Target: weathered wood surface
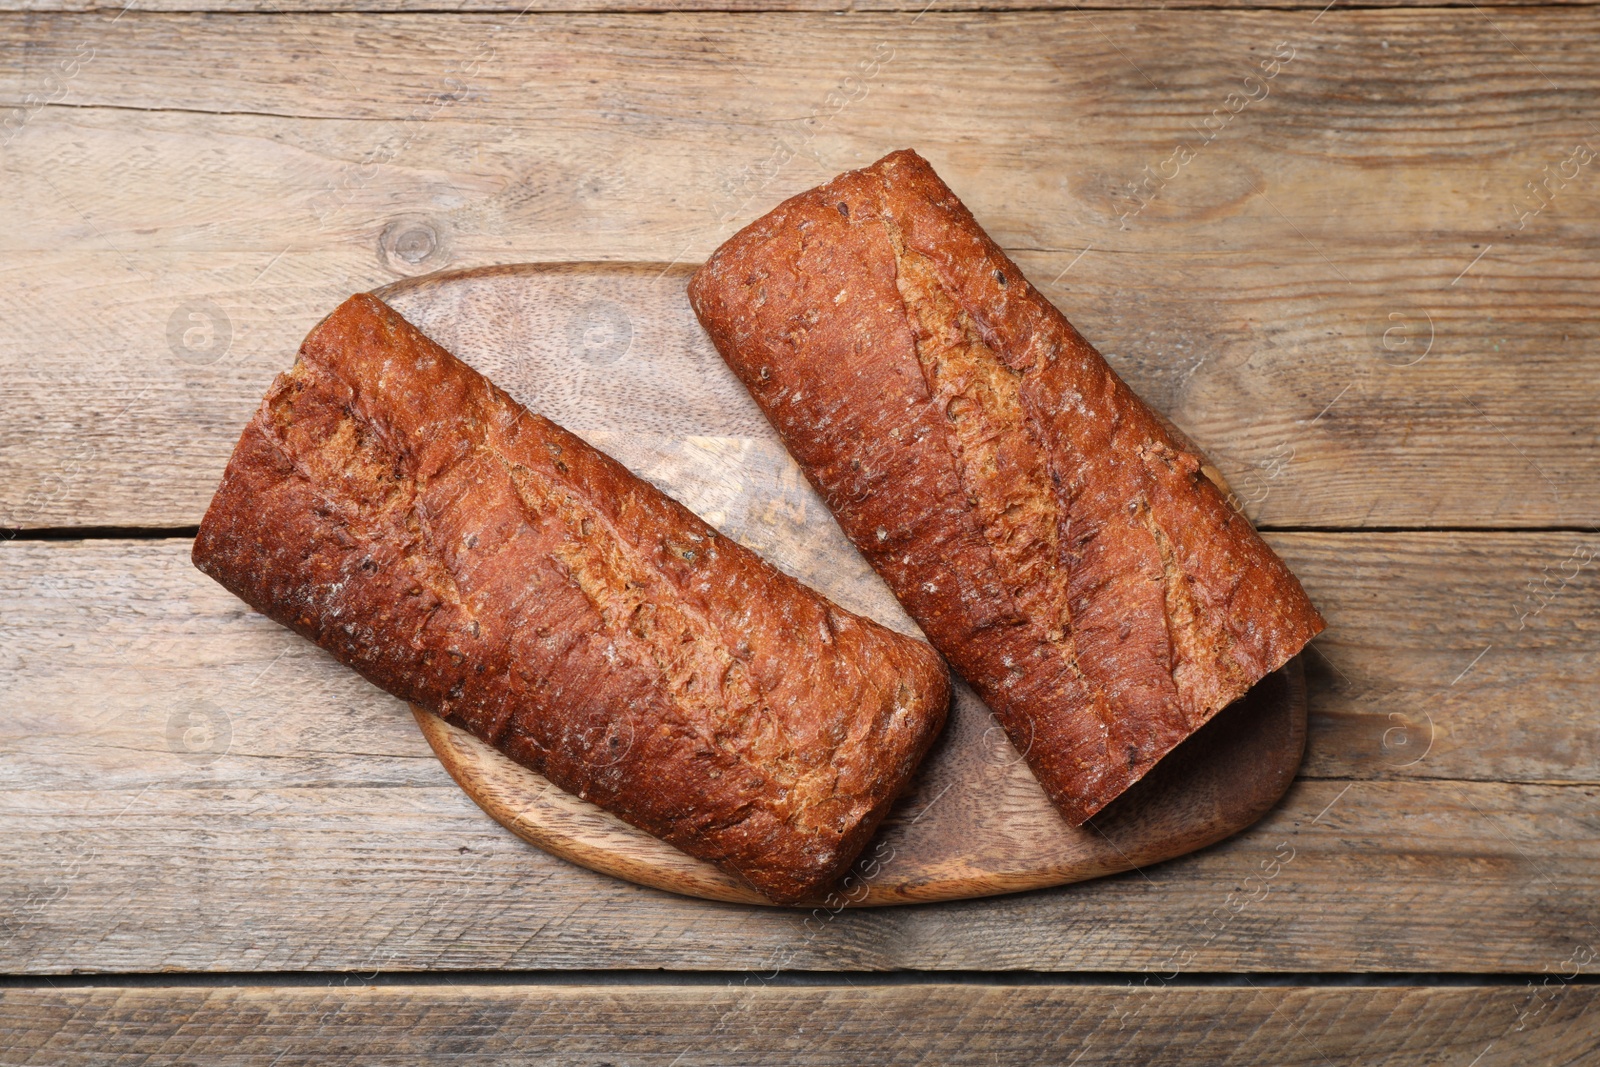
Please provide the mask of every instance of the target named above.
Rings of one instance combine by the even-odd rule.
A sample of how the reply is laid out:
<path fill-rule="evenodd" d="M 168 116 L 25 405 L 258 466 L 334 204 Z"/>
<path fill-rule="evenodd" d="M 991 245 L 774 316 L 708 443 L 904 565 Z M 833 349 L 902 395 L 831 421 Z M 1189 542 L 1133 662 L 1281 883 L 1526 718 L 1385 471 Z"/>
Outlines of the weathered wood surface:
<path fill-rule="evenodd" d="M 1600 522 L 1600 409 L 1590 355 L 1600 341 L 1600 183 L 1575 146 L 1600 146 L 1590 105 L 1600 87 L 1593 8 L 1430 12 L 1338 9 L 1258 12 L 811 15 L 211 17 L 137 12 L 14 18 L 17 62 L 0 68 L 0 95 L 26 105 L 8 114 L 0 280 L 0 525 L 184 525 L 196 522 L 241 424 L 310 326 L 348 293 L 451 264 L 587 258 L 693 262 L 774 201 L 896 146 L 916 145 L 1133 385 L 1213 454 L 1257 521 L 1271 525 L 1589 526 Z M 1169 161 L 1219 107 L 1227 122 L 1184 166 Z M 1176 170 L 1131 196 L 1126 184 Z"/>
<path fill-rule="evenodd" d="M 448 779 L 404 708 L 302 640 L 255 614 L 189 565 L 187 541 L 10 542 L 0 548 L 0 688 L 10 699 L 0 726 L 0 811 L 8 846 L 0 855 L 0 971 L 647 967 L 764 969 L 990 968 L 1197 971 L 1542 971 L 1597 943 L 1594 886 L 1600 875 L 1600 757 L 1593 737 L 1595 569 L 1543 590 L 1542 610 L 1518 619 L 1528 578 L 1571 571 L 1572 534 L 1270 534 L 1331 621 L 1319 644 L 1331 665 L 1313 673 L 1308 771 L 1274 812 L 1244 834 L 1185 859 L 1098 882 L 983 901 L 817 914 L 692 901 L 621 883 L 544 856 L 497 827 Z M 1434 743 L 1417 759 L 1423 711 L 1434 717 Z"/>
<path fill-rule="evenodd" d="M 1553 978 L 1546 983 L 1466 988 L 1373 988 L 910 985 L 801 987 L 522 986 L 317 988 L 101 988 L 0 990 L 0 1030 L 19 1035 L 0 1063 L 61 1066 L 102 1062 L 112 1034 L 119 1062 L 200 1062 L 237 1067 L 276 1067 L 346 1061 L 403 1065 L 434 1061 L 536 1064 L 693 1065 L 978 1064 L 1070 1063 L 1077 1067 L 1220 1064 L 1242 1067 L 1323 1067 L 1330 1064 L 1502 1067 L 1582 1064 L 1600 1055 L 1600 1033 L 1591 1014 L 1600 1004 L 1600 989 Z"/>
<path fill-rule="evenodd" d="M 0 888 L 8 905 L 0 929 L 0 969 L 20 973 L 355 971 L 602 968 L 751 971 L 927 969 L 1171 972 L 1542 972 L 1574 957 L 1595 959 L 1596 789 L 1507 785 L 1301 781 L 1261 824 L 1213 848 L 1145 871 L 1051 890 L 935 905 L 806 912 L 695 900 L 635 886 L 549 857 L 502 830 L 448 780 L 398 707 L 382 754 L 362 759 L 331 747 L 277 760 L 237 756 L 197 772 L 170 755 L 162 735 L 169 718 L 151 714 L 150 744 L 124 756 L 158 766 L 159 784 L 124 791 L 81 780 L 72 788 L 8 789 Z M 350 763 L 378 764 L 387 774 L 339 775 Z"/>
<path fill-rule="evenodd" d="M 438 6 L 429 0 L 282 0 L 252 17 L 159 14 L 159 9 L 261 11 L 255 0 L 147 0 L 78 14 L 0 15 L 11 47 L 0 61 L 0 527 L 179 526 L 196 523 L 241 425 L 310 326 L 347 294 L 440 267 L 541 260 L 693 263 L 772 202 L 898 146 L 917 146 L 1131 383 L 1214 454 L 1256 521 L 1282 527 L 1599 526 L 1600 161 L 1575 166 L 1577 146 L 1599 147 L 1595 7 L 1491 2 L 1407 12 L 1260 0 L 1278 11 L 1150 11 L 1151 0 L 995 14 L 1014 0 L 849 3 L 880 14 L 541 14 L 641 6 L 625 0 L 458 0 L 479 16 L 294 13 Z M 1309 657 L 1312 732 L 1302 777 L 1270 816 L 1235 840 L 1137 874 L 987 901 L 827 914 L 692 902 L 596 875 L 531 850 L 491 822 L 450 782 L 401 706 L 194 573 L 183 541 L 0 544 L 0 834 L 0 971 L 32 972 L 653 968 L 733 970 L 733 985 L 0 989 L 0 1063 L 173 1062 L 420 1062 L 436 1058 L 630 1064 L 891 1062 L 1580 1064 L 1599 1056 L 1592 975 L 1600 955 L 1595 533 L 1271 533 L 1333 624 Z M 1143 986 L 767 986 L 772 972 L 899 969 L 1148 971 Z M 692 448 L 737 449 L 748 463 L 783 465 L 754 435 L 708 430 L 692 399 L 670 391 L 660 427 L 586 427 L 607 447 L 670 466 Z M 1533 981 L 1483 987 L 1161 987 L 1161 977 L 1227 971 L 1525 972 Z M 1172 177 L 1169 161 L 1284 42 L 1295 56 Z M 85 0 L 0 0 L 0 12 L 63 11 Z M 1259 0 L 1171 0 L 1160 7 L 1250 7 Z"/>

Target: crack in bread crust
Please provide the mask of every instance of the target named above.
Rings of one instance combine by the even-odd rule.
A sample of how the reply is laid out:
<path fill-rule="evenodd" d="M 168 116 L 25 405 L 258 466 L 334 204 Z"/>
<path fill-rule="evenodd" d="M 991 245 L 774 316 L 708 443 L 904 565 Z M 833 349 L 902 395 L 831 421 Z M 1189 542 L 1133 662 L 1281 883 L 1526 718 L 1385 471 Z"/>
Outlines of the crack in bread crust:
<path fill-rule="evenodd" d="M 1024 373 L 1005 364 L 986 342 L 968 314 L 949 294 L 924 256 L 907 248 L 886 199 L 880 201 L 880 218 L 893 250 L 896 283 L 932 405 L 946 420 L 949 449 L 975 521 L 992 550 L 1014 609 L 1003 620 L 985 619 L 985 625 L 1012 625 L 1028 631 L 1032 655 L 1007 656 L 1001 664 L 1010 676 L 1022 676 L 1045 656 L 1075 679 L 1081 691 L 1075 698 L 1099 721 L 1102 747 L 1111 744 L 1114 723 L 1102 693 L 1083 675 L 1072 632 L 1068 568 L 1061 537 L 1070 519 L 1051 474 L 1050 461 L 1026 410 L 1021 384 Z M 1026 708 L 1006 707 L 1001 719 L 1018 751 L 1030 750 L 1036 729 Z"/>
<path fill-rule="evenodd" d="M 984 534 L 1006 571 L 1006 586 L 1029 620 L 1041 628 L 1051 643 L 1069 644 L 1070 615 L 1060 563 L 1059 529 L 1063 518 L 1048 476 L 1045 453 L 1026 422 L 1017 372 L 1004 365 L 973 329 L 969 318 L 944 291 L 921 255 L 905 249 L 887 207 L 881 216 L 895 251 L 896 280 L 914 340 L 915 352 L 933 404 L 945 417 L 957 472 Z"/>
<path fill-rule="evenodd" d="M 796 762 L 794 739 L 788 736 L 746 666 L 727 646 L 706 614 L 694 608 L 608 524 L 604 516 L 549 476 L 485 449 L 507 472 L 530 515 L 562 524 L 566 535 L 552 551 L 601 619 L 608 642 L 603 654 L 609 657 L 624 649 L 629 661 L 653 670 L 685 730 L 693 731 L 705 745 L 735 757 L 751 780 L 760 786 L 769 775 L 790 811 L 802 811 L 808 801 L 830 795 L 836 778 L 827 762 L 804 769 Z M 717 550 L 718 534 L 690 529 L 666 548 L 688 561 Z"/>

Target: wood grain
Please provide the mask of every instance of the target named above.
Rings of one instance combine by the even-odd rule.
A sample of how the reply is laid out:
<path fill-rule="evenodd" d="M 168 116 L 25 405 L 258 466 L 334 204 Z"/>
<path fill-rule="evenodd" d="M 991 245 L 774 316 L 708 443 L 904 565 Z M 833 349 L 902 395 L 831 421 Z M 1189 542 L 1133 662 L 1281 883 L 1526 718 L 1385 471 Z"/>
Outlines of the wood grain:
<path fill-rule="evenodd" d="M 551 13 L 680 13 L 897 12 L 909 20 L 928 10 L 929 14 L 1023 10 L 1084 10 L 1072 0 L 943 0 L 930 6 L 925 0 L 532 0 L 531 4 L 510 0 L 453 0 L 451 10 L 467 13 L 495 13 L 532 18 Z M 213 12 L 243 15 L 349 12 L 372 13 L 438 12 L 437 0 L 276 0 L 270 6 L 257 0 L 141 0 L 137 9 L 152 12 Z M 1316 14 L 1326 4 L 1310 0 L 1156 0 L 1099 0 L 1090 10 L 1146 10 L 1240 8 L 1304 8 Z M 121 5 L 106 6 L 99 0 L 0 0 L 0 12 L 75 13 L 95 12 L 114 18 Z M 1532 6 L 1588 6 L 1594 0 L 1486 0 L 1485 8 Z M 1439 0 L 1392 0 L 1384 7 L 1440 7 Z"/>
<path fill-rule="evenodd" d="M 1439 533 L 1379 535 L 1268 535 L 1272 544 L 1302 579 L 1331 625 L 1305 657 L 1311 692 L 1311 734 L 1304 774 L 1317 777 L 1463 778 L 1555 783 L 1600 781 L 1600 738 L 1593 729 L 1594 709 L 1600 705 L 1600 683 L 1592 667 L 1600 639 L 1600 536 L 1592 533 L 1521 535 Z"/>
<path fill-rule="evenodd" d="M 50 974 L 71 971 L 641 967 L 771 969 L 994 968 L 1196 971 L 1542 971 L 1595 941 L 1592 889 L 1600 873 L 1599 781 L 1593 735 L 1596 568 L 1587 565 L 1518 630 L 1517 600 L 1528 576 L 1564 571 L 1572 534 L 1270 534 L 1329 615 L 1328 655 L 1352 684 L 1329 697 L 1336 675 L 1312 658 L 1313 715 L 1307 766 L 1331 780 L 1303 779 L 1251 830 L 1190 857 L 1101 881 L 978 902 L 810 914 L 680 899 L 581 870 L 522 844 L 490 820 L 447 778 L 405 709 L 307 643 L 253 613 L 189 565 L 187 541 L 11 542 L 0 546 L 0 689 L 11 697 L 0 725 L 0 897 L 0 969 Z M 1428 695 L 1442 737 L 1417 766 L 1392 730 Z M 1531 776 L 1569 785 L 1441 780 Z M 1475 728 L 1451 734 L 1457 713 Z M 1497 646 L 1462 674 L 1489 640 Z"/>
<path fill-rule="evenodd" d="M 1590 165 L 1528 219 L 1526 187 L 1595 135 L 1584 116 L 1600 82 L 1592 57 L 1593 9 L 1441 13 L 1334 9 L 1313 24 L 1312 12 L 1040 13 L 904 16 L 552 16 L 515 23 L 491 16 L 258 17 L 54 15 L 18 20 L 19 63 L 0 69 L 0 92 L 15 100 L 53 96 L 52 70 L 90 48 L 56 103 L 31 111 L 9 144 L 0 252 L 30 267 L 0 273 L 8 329 L 0 336 L 0 522 L 16 526 L 181 525 L 196 522 L 240 425 L 307 329 L 346 294 L 434 267 L 541 259 L 694 262 L 771 202 L 897 146 L 915 144 L 1132 384 L 1212 452 L 1257 521 L 1270 525 L 1590 526 L 1600 522 L 1600 415 L 1583 355 L 1600 341 L 1600 267 L 1589 253 L 1600 229 L 1600 189 Z M 1282 40 L 1296 50 L 1264 99 L 1244 109 L 1135 215 L 1125 187 L 1162 163 Z M 860 96 L 829 98 L 852 75 Z"/>
<path fill-rule="evenodd" d="M 127 1062 L 190 1062 L 287 1067 L 351 1058 L 367 1064 L 415 1064 L 419 1059 L 469 1063 L 660 1065 L 742 1065 L 1071 1063 L 1076 1066 L 1229 1064 L 1235 1067 L 1318 1067 L 1344 1063 L 1497 1067 L 1588 1063 L 1600 1050 L 1594 1015 L 1600 996 L 1594 986 L 1556 982 L 1491 987 L 1379 988 L 915 985 L 910 986 L 687 988 L 627 985 L 327 988 L 106 988 L 0 990 L 0 1032 L 15 1036 L 0 1063 L 62 1066 L 102 1062 L 108 1033 Z"/>

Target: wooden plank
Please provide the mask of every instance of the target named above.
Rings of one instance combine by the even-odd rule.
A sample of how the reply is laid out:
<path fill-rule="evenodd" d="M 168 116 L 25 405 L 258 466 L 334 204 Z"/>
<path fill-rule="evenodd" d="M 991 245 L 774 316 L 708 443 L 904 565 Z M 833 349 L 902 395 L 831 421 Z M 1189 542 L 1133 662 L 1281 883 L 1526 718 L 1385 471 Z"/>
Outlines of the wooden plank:
<path fill-rule="evenodd" d="M 447 1057 L 453 1062 L 571 1063 L 741 1065 L 1072 1063 L 1076 1066 L 1221 1064 L 1284 1067 L 1340 1063 L 1513 1065 L 1582 1063 L 1600 1054 L 1600 1030 L 1593 1025 L 1600 989 L 1551 977 L 1550 982 L 1484 987 L 1197 987 L 956 985 L 733 987 L 491 985 L 342 988 L 101 988 L 0 990 L 0 1032 L 12 1041 L 4 1063 L 68 1065 L 100 1062 L 113 1050 L 120 1059 L 290 1066 L 351 1057 L 367 1064 L 402 1064 Z"/>
<path fill-rule="evenodd" d="M 371 14 L 357 18 L 272 13 L 249 18 L 118 9 L 8 19 L 28 50 L 26 61 L 0 70 L 7 100 L 59 78 L 65 91 L 43 104 L 423 122 L 460 117 L 583 128 L 626 120 L 636 137 L 654 140 L 673 126 L 697 122 L 717 130 L 759 122 L 767 133 L 828 132 L 836 119 L 871 110 L 875 95 L 903 105 L 944 93 L 955 114 L 932 129 L 988 135 L 960 155 L 1000 162 L 1026 150 L 1027 135 L 1051 132 L 1101 148 L 1127 141 L 1141 160 L 1255 73 L 1267 89 L 1223 127 L 1228 137 L 1305 132 L 1364 134 L 1395 148 L 1399 163 L 1436 153 L 1440 162 L 1481 157 L 1491 137 L 1514 137 L 1530 115 L 1560 120 L 1563 101 L 1582 99 L 1600 77 L 1590 63 L 1595 12 L 1549 5 L 1468 19 L 1446 8 L 1331 10 L 1308 4 L 1310 11 L 1194 12 L 928 12 L 914 21 L 903 13 L 773 13 L 760 19 L 729 13 L 551 15 L 514 20 L 491 14 Z M 1031 175 L 1028 188 L 1059 190 L 1071 172 Z M 1320 149 L 1335 161 L 1362 155 L 1359 139 Z M 813 117 L 808 92 L 845 94 Z M 1587 125 L 1568 116 L 1528 145 Z M 731 91 L 739 86 L 739 100 L 696 99 L 691 89 Z M 1077 222 L 1058 210 L 1023 229 Z M 1525 99 L 1495 99 L 1492 88 L 1526 88 Z M 1109 112 L 1077 113 L 1091 93 Z M 1384 190 L 1425 205 L 1421 189 Z M 1363 77 L 1338 68 L 1357 60 L 1371 64 Z M 947 48 L 957 35 L 970 44 L 966 57 Z M 702 211 L 704 192 L 677 190 Z M 992 127 L 968 125 L 976 113 L 997 120 Z M 600 173 L 600 195 L 622 176 Z M 656 172 L 663 163 L 635 158 L 638 169 Z M 1131 130 L 1114 124 L 1137 113 L 1143 119 Z M 1357 98 L 1338 92 L 1360 84 L 1369 90 Z M 195 69 L 217 70 L 219 78 L 195 79 Z M 1339 232 L 1331 211 L 1320 232 Z M 1474 141 L 1450 144 L 1458 133 L 1474 133 Z M 991 181 L 984 197 L 1006 199 Z M 1009 65 L 988 58 L 1008 48 Z M 632 72 L 634 85 L 607 81 Z M 900 114 L 917 129 L 929 120 Z M 342 146 L 359 159 L 365 144 Z M 795 153 L 816 162 L 804 144 Z"/>
<path fill-rule="evenodd" d="M 1583 116 L 1599 85 L 1589 10 L 1461 12 L 1340 11 L 1132 14 L 887 15 L 490 16 L 259 17 L 54 15 L 19 21 L 22 62 L 0 70 L 0 95 L 55 103 L 13 114 L 0 249 L 15 266 L 0 275 L 9 328 L 0 341 L 0 523 L 17 526 L 182 525 L 196 521 L 240 425 L 308 328 L 343 296 L 418 270 L 488 262 L 595 258 L 693 262 L 773 201 L 905 143 L 923 150 L 990 228 L 1139 390 L 1213 452 L 1259 522 L 1284 525 L 1592 525 L 1600 521 L 1600 408 L 1583 358 L 1600 340 L 1600 266 L 1589 253 L 1600 231 L 1600 185 L 1573 146 L 1600 139 Z M 1294 52 L 1267 87 L 1165 184 L 1125 188 L 1154 175 L 1281 42 Z M 1525 186 L 1576 166 L 1538 213 Z"/>
<path fill-rule="evenodd" d="M 1600 745 L 1592 726 L 1600 688 L 1592 663 L 1600 644 L 1593 622 L 1600 598 L 1600 538 L 1593 534 L 1284 534 L 1268 534 L 1268 539 L 1300 577 L 1330 624 L 1306 658 L 1312 717 L 1303 774 L 1316 777 L 1453 778 L 1555 783 L 1600 781 Z"/>
<path fill-rule="evenodd" d="M 1396 677 L 1366 709 L 1358 685 L 1322 706 L 1309 743 L 1313 768 L 1342 778 L 1304 780 L 1253 830 L 1205 851 L 1146 871 L 1057 890 L 950 905 L 817 914 L 697 902 L 623 884 L 546 857 L 502 831 L 453 785 L 427 748 L 406 709 L 292 634 L 255 615 L 188 565 L 187 542 L 12 542 L 0 548 L 0 687 L 12 697 L 0 727 L 0 901 L 0 969 L 20 972 L 456 968 L 930 969 L 1539 971 L 1600 940 L 1592 907 L 1600 866 L 1593 741 L 1582 733 L 1593 699 L 1594 567 L 1585 565 L 1516 631 L 1515 596 L 1534 563 L 1570 572 L 1563 535 L 1283 534 L 1272 537 L 1329 612 L 1330 658 L 1355 684 Z M 1491 777 L 1507 767 L 1581 785 L 1419 780 L 1380 735 L 1409 693 L 1448 688 L 1488 631 L 1504 641 L 1457 681 L 1449 706 L 1483 727 L 1436 743 L 1420 765 L 1434 776 Z"/>
<path fill-rule="evenodd" d="M 1060 889 L 934 906 L 806 912 L 707 902 L 632 886 L 555 860 L 511 837 L 422 759 L 395 755 L 367 761 L 397 768 L 380 783 L 351 782 L 349 751 L 282 757 L 281 785 L 264 758 L 231 757 L 197 773 L 169 756 L 160 718 L 141 754 L 166 780 L 143 790 L 6 788 L 1 822 L 9 845 L 0 872 L 7 911 L 0 925 L 0 968 L 30 974 L 202 971 L 639 968 L 753 970 L 1017 969 L 1174 972 L 1259 971 L 1540 971 L 1583 951 L 1600 952 L 1592 904 L 1599 866 L 1594 788 L 1448 783 L 1303 782 L 1255 829 L 1210 850 L 1144 871 Z"/>
<path fill-rule="evenodd" d="M 1597 648 L 1592 620 L 1600 601 L 1600 538 L 1576 534 L 1411 533 L 1403 534 L 1277 533 L 1267 537 L 1300 577 L 1330 624 L 1305 660 L 1309 679 L 1311 720 L 1304 774 L 1341 779 L 1458 779 L 1550 784 L 1600 784 L 1600 743 L 1591 726 L 1600 683 L 1590 666 Z M 48 727 L 61 708 L 96 693 L 99 705 L 74 712 L 126 723 L 130 707 L 174 689 L 227 706 L 244 697 L 303 717 L 295 731 L 309 729 L 325 707 L 347 709 L 346 727 L 369 718 L 389 730 L 393 703 L 306 644 L 253 612 L 189 565 L 187 540 L 149 542 L 12 542 L 0 547 L 0 593 L 9 607 L 0 626 L 0 665 L 11 689 L 28 695 L 10 719 L 22 744 L 53 744 Z M 780 566 L 823 589 L 840 587 L 825 571 L 827 556 L 775 556 Z M 845 605 L 881 617 L 884 605 L 862 596 Z M 714 515 L 736 537 L 749 540 L 749 531 Z M 41 757 L 35 769 L 48 775 L 57 759 Z M 113 785 L 140 787 L 146 780 L 135 777 Z M 414 727 L 403 717 L 399 729 L 410 738 Z M 37 705 L 37 720 L 21 712 Z"/>
<path fill-rule="evenodd" d="M 449 10 L 466 13 L 536 16 L 549 13 L 674 13 L 897 12 L 909 20 L 923 13 L 1060 10 L 1084 10 L 1072 0 L 942 0 L 932 5 L 923 0 L 532 0 L 531 4 L 510 0 L 453 0 Z M 436 0 L 289 0 L 268 3 L 263 0 L 140 0 L 136 9 L 147 12 L 181 13 L 280 14 L 344 12 L 375 13 L 438 12 Z M 1089 10 L 1116 9 L 1149 10 L 1240 8 L 1305 8 L 1314 14 L 1326 6 L 1326 0 L 1100 0 Z M 59 13 L 95 13 L 114 19 L 122 4 L 105 5 L 102 0 L 0 0 L 0 12 Z M 1595 0 L 1487 0 L 1481 7 L 1588 6 Z M 1439 0 L 1386 0 L 1385 7 L 1440 7 Z"/>

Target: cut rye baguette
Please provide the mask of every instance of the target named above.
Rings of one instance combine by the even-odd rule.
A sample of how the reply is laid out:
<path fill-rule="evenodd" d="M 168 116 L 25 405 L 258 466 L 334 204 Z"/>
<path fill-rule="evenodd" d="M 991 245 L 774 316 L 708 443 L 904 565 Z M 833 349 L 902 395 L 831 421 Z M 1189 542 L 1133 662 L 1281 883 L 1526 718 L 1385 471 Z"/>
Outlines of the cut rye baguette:
<path fill-rule="evenodd" d="M 1080 824 L 1125 790 L 1185 737 L 1300 650 L 1324 625 L 1294 576 L 1200 469 L 1204 461 L 1120 380 L 1097 352 L 1025 278 L 921 157 L 905 150 L 786 201 L 721 246 L 690 281 L 690 301 L 718 350 L 747 387 L 847 533 L 934 643 L 991 707 L 1067 820 Z"/>
<path fill-rule="evenodd" d="M 820 895 L 847 870 L 925 754 L 947 714 L 948 676 L 929 646 L 844 611 L 727 538 L 584 441 L 526 409 L 370 295 L 352 297 L 311 333 L 293 370 L 279 376 L 244 432 L 194 543 L 195 564 L 255 608 L 319 644 L 379 686 L 455 722 L 565 789 L 699 858 L 715 863 L 781 904 Z"/>

